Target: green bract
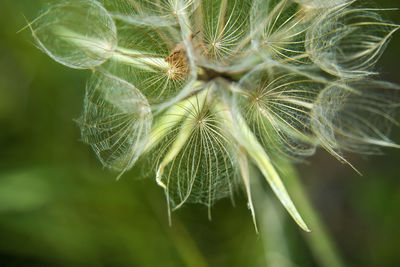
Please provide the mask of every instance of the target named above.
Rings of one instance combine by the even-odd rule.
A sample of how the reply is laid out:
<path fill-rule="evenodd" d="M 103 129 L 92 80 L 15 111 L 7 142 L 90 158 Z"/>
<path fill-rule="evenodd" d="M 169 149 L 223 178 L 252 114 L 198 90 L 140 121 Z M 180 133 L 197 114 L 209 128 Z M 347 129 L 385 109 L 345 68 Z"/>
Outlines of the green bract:
<path fill-rule="evenodd" d="M 366 153 L 377 152 L 379 146 L 399 147 L 386 137 L 391 124 L 396 123 L 391 115 L 398 105 L 398 86 L 373 80 L 374 66 L 391 36 L 399 27 L 383 20 L 373 9 L 355 7 L 354 1 L 246 0 L 75 0 L 62 2 L 51 7 L 29 25 L 40 48 L 52 58 L 68 67 L 93 70 L 93 74 L 87 86 L 83 114 L 79 121 L 83 140 L 91 145 L 103 165 L 122 173 L 130 169 L 139 157 L 150 157 L 154 163 L 153 168 L 156 181 L 165 190 L 170 212 L 188 202 L 201 203 L 209 207 L 218 199 L 233 195 L 238 186 L 244 186 L 252 215 L 254 215 L 250 186 L 249 164 L 256 165 L 281 202 L 295 220 L 305 230 L 309 230 L 290 199 L 275 165 L 283 160 L 299 161 L 313 154 L 318 146 L 322 146 L 337 158 L 347 163 L 342 154 L 344 150 Z"/>

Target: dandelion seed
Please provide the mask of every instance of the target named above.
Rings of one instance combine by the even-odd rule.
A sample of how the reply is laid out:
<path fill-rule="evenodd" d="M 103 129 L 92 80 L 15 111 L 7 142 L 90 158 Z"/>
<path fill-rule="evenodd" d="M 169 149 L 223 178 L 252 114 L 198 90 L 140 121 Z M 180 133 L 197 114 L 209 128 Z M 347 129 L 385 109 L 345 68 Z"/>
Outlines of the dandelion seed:
<path fill-rule="evenodd" d="M 110 58 L 117 44 L 115 23 L 107 11 L 98 3 L 94 1 L 74 0 L 76 1 L 68 1 L 52 6 L 32 23 L 28 26 L 32 29 L 32 34 L 41 49 L 52 58 L 58 62 L 71 68 L 86 69 L 100 65 Z"/>
<path fill-rule="evenodd" d="M 313 154 L 319 145 L 338 159 L 350 165 L 343 156 L 342 151 L 377 153 L 380 147 L 400 147 L 388 138 L 390 126 L 398 124 L 394 118 L 394 113 L 399 106 L 399 87 L 392 84 L 373 80 L 374 67 L 390 38 L 400 27 L 382 19 L 377 10 L 357 7 L 356 1 L 296 0 L 232 0 L 118 0 L 114 1 L 70 0 L 53 6 L 28 25 L 39 47 L 55 60 L 71 68 L 88 68 L 94 71 L 86 90 L 83 114 L 79 121 L 83 140 L 91 146 L 104 166 L 125 173 L 141 157 L 151 157 L 154 164 L 152 169 L 157 183 L 165 190 L 169 213 L 188 203 L 200 203 L 207 206 L 211 218 L 211 207 L 218 199 L 229 196 L 233 199 L 238 187 L 243 187 L 247 195 L 248 205 L 255 223 L 255 215 L 250 185 L 249 164 L 256 166 L 285 208 L 302 229 L 309 230 L 292 201 L 279 175 L 276 165 L 283 161 L 300 161 Z"/>
<path fill-rule="evenodd" d="M 94 73 L 88 84 L 85 97 L 83 114 L 79 121 L 82 136 L 84 141 L 92 146 L 93 149 L 104 166 L 123 172 L 132 167 L 146 145 L 146 140 L 150 131 L 152 116 L 149 104 L 146 99 L 139 91 L 130 84 L 114 76 L 107 75 L 100 73 Z"/>
<path fill-rule="evenodd" d="M 321 15 L 307 33 L 306 42 L 306 48 L 314 63 L 327 72 L 339 77 L 353 78 L 367 75 L 374 74 L 373 68 L 391 36 L 398 30 L 399 26 L 385 21 L 372 9 L 360 8 L 348 8 L 349 4 L 345 4 L 334 8 L 328 12 Z"/>

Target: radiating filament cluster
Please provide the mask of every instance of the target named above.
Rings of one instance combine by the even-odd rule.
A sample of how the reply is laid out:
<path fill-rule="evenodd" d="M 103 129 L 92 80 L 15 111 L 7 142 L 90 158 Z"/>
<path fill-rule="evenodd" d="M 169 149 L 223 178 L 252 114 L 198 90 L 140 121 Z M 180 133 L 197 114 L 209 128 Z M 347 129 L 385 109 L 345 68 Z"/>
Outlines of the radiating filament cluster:
<path fill-rule="evenodd" d="M 398 86 L 378 80 L 375 65 L 391 37 L 400 27 L 380 17 L 384 9 L 360 7 L 357 1 L 335 0 L 115 0 L 67 0 L 54 4 L 28 25 L 37 44 L 45 53 L 58 62 L 74 69 L 89 69 L 93 72 L 86 88 L 83 113 L 79 120 L 83 140 L 91 146 L 104 166 L 124 173 L 138 162 L 149 170 L 166 193 L 169 212 L 189 202 L 204 204 L 210 208 L 218 199 L 229 196 L 233 198 L 238 188 L 244 187 L 249 206 L 254 217 L 251 190 L 252 176 L 248 166 L 256 166 L 283 205 L 302 229 L 309 230 L 294 205 L 282 181 L 279 161 L 300 161 L 314 153 L 317 147 L 323 147 L 339 160 L 350 165 L 343 155 L 344 151 L 371 153 L 379 152 L 379 147 L 399 147 L 388 138 L 390 126 L 397 123 L 393 113 L 399 106 Z"/>

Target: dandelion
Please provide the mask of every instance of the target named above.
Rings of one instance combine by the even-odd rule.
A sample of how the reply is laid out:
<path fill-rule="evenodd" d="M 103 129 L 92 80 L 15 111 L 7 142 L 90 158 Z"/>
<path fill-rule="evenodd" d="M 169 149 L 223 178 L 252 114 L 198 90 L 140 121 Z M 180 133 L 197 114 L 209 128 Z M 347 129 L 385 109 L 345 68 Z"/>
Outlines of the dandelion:
<path fill-rule="evenodd" d="M 129 170 L 139 158 L 150 158 L 155 181 L 165 190 L 169 212 L 177 209 L 186 203 L 201 203 L 210 208 L 217 200 L 234 194 L 238 187 L 244 187 L 253 219 L 255 215 L 251 192 L 249 166 L 254 164 L 258 168 L 282 204 L 302 229 L 308 231 L 308 227 L 296 209 L 280 177 L 279 162 L 283 160 L 298 162 L 313 154 L 318 146 L 323 147 L 339 160 L 350 165 L 343 156 L 343 151 L 370 153 L 379 152 L 379 147 L 399 147 L 388 138 L 390 126 L 396 123 L 392 114 L 398 106 L 398 87 L 389 83 L 375 80 L 377 74 L 374 67 L 390 38 L 399 27 L 381 18 L 378 9 L 358 7 L 356 1 L 296 0 L 271 1 L 267 0 L 114 0 L 68 0 L 52 5 L 40 16 L 28 25 L 39 48 L 58 62 L 72 68 L 92 70 L 92 76 L 87 84 L 83 112 L 79 121 L 82 139 L 91 146 L 104 166 L 123 173 Z"/>

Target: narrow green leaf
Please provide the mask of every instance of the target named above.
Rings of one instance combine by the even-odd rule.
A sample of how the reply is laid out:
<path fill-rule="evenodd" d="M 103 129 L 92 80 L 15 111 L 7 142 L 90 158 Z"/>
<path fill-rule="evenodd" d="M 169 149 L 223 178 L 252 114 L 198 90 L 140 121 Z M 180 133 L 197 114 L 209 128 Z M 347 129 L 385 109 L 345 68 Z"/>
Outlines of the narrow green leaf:
<path fill-rule="evenodd" d="M 226 105 L 219 103 L 225 107 L 220 109 L 225 111 L 220 113 L 226 118 L 227 127 L 229 127 L 236 133 L 236 137 L 241 145 L 245 148 L 247 152 L 254 161 L 262 173 L 276 195 L 280 201 L 298 225 L 305 231 L 310 232 L 310 230 L 304 221 L 294 205 L 280 177 L 267 154 L 255 136 L 248 127 L 246 123 L 239 113 L 231 109 Z"/>

